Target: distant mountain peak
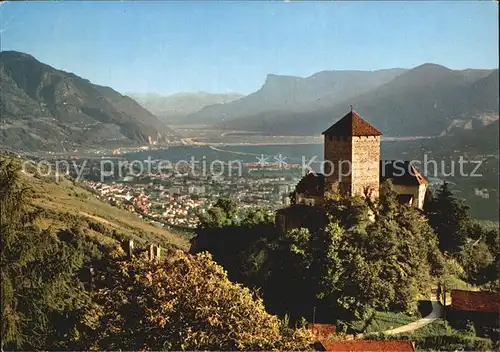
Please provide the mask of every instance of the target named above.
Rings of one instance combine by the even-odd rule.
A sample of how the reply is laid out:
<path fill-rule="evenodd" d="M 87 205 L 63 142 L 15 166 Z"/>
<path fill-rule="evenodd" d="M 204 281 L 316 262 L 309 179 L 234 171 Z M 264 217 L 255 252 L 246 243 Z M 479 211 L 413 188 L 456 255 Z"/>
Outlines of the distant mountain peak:
<path fill-rule="evenodd" d="M 26 53 L 15 51 L 7 50 L 4 50 L 0 51 L 0 56 L 16 56 L 22 58 L 28 58 L 37 60 L 31 55 Z"/>
<path fill-rule="evenodd" d="M 204 91 L 196 92 L 183 92 L 170 95 L 160 95 L 155 93 L 149 94 L 138 94 L 130 93 L 130 95 L 138 101 L 142 106 L 161 118 L 166 122 L 171 123 L 183 122 L 182 117 L 201 110 L 206 106 L 230 103 L 231 102 L 241 98 L 243 95 L 236 93 L 211 93 Z"/>
<path fill-rule="evenodd" d="M 29 54 L 15 51 L 1 51 L 0 54 L 0 60 L 3 61 L 16 61 L 24 63 L 22 64 L 35 65 L 42 65 L 35 57 Z"/>
<path fill-rule="evenodd" d="M 285 82 L 296 82 L 302 80 L 304 78 L 290 75 L 285 75 L 273 74 L 271 73 L 266 75 L 266 79 L 264 85 Z"/>
<path fill-rule="evenodd" d="M 452 70 L 444 66 L 438 64 L 430 63 L 425 63 L 414 68 L 413 69 L 413 70 L 428 69 L 443 69 L 448 71 L 452 71 Z"/>

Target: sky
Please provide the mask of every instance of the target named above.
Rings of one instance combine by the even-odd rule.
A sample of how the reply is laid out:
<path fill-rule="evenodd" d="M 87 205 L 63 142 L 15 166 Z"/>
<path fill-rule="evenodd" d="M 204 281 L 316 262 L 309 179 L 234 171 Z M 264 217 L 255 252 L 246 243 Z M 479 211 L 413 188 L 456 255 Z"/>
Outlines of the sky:
<path fill-rule="evenodd" d="M 6 2 L 0 8 L 1 49 L 29 53 L 40 61 L 59 69 L 72 72 L 97 84 L 109 86 L 123 93 L 128 92 L 168 94 L 196 91 L 250 93 L 260 88 L 269 74 L 305 76 L 324 70 L 372 70 L 397 67 L 409 68 L 431 62 L 454 69 L 498 67 L 498 3 L 490 0 L 464 1 L 313 2 L 277 1 L 248 1 L 115 1 L 99 2 L 71 1 L 43 2 Z"/>

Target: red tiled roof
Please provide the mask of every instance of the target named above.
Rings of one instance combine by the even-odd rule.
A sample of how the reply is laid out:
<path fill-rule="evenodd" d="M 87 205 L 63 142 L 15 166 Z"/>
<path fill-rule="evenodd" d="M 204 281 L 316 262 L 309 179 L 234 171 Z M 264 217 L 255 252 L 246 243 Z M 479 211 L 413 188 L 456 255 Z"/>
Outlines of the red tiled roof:
<path fill-rule="evenodd" d="M 380 352 L 384 351 L 391 352 L 411 352 L 415 351 L 413 343 L 410 341 L 382 340 L 351 340 L 347 341 L 342 341 L 320 342 L 325 351 L 332 351 L 353 352 L 357 351 L 372 352 Z"/>
<path fill-rule="evenodd" d="M 311 324 L 307 327 L 314 335 L 317 340 L 323 340 L 327 339 L 336 332 L 336 327 L 335 325 L 327 324 L 322 324 L 314 323 L 316 324 Z"/>
<path fill-rule="evenodd" d="M 451 294 L 452 302 L 452 309 L 456 310 L 465 311 L 476 311 L 485 312 L 500 313 L 500 294 L 496 292 L 479 292 L 460 290 L 452 290 Z"/>
<path fill-rule="evenodd" d="M 365 121 L 354 111 L 351 111 L 346 115 L 325 131 L 322 133 L 326 135 L 341 136 L 379 136 L 383 134 L 374 127 Z"/>

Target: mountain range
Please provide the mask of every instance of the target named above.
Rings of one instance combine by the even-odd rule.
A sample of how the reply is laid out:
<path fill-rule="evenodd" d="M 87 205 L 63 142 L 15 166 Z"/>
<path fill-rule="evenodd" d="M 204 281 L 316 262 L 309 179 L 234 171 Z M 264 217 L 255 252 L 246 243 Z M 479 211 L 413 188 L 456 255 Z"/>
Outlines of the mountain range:
<path fill-rule="evenodd" d="M 188 123 L 214 123 L 222 129 L 257 131 L 272 135 L 311 135 L 320 133 L 344 115 L 352 104 L 358 113 L 388 136 L 433 136 L 445 133 L 450 126 L 466 125 L 475 119 L 489 119 L 494 115 L 498 120 L 499 104 L 499 86 L 498 69 L 490 70 L 475 69 L 461 70 L 452 70 L 443 66 L 432 64 L 425 64 L 409 70 L 397 69 L 371 72 L 333 71 L 325 71 L 307 78 L 270 75 L 259 90 L 245 97 L 227 104 L 208 106 L 193 114 L 186 116 Z"/>
<path fill-rule="evenodd" d="M 284 76 L 272 74 L 267 75 L 265 82 L 259 90 L 233 102 L 208 106 L 190 115 L 185 119 L 191 123 L 202 123 L 207 124 L 221 122 L 230 122 L 235 119 L 253 117 L 261 113 L 263 117 L 271 116 L 277 112 L 306 112 L 312 108 L 319 109 L 329 105 L 361 94 L 390 81 L 406 70 L 402 69 L 371 71 L 322 71 L 305 78 L 293 76 Z"/>
<path fill-rule="evenodd" d="M 496 129 L 492 136 L 498 133 L 499 103 L 499 69 L 478 69 L 454 70 L 435 64 L 426 64 L 410 69 L 398 68 L 374 71 L 322 71 L 307 77 L 286 76 L 269 74 L 261 88 L 245 96 L 237 94 L 183 93 L 170 96 L 130 93 L 133 98 L 119 93 L 111 88 L 97 85 L 72 73 L 62 71 L 42 63 L 27 54 L 4 50 L 0 55 L 0 106 L 1 112 L 0 145 L 27 151 L 76 149 L 82 147 L 110 147 L 145 144 L 150 139 L 177 137 L 167 124 L 209 125 L 216 129 L 246 131 L 266 135 L 318 135 L 348 112 L 351 105 L 364 118 L 387 136 L 425 136 L 452 135 L 459 131 L 483 131 L 482 128 Z"/>
<path fill-rule="evenodd" d="M 219 94 L 204 92 L 180 93 L 169 95 L 162 95 L 154 93 L 147 94 L 133 93 L 128 93 L 128 95 L 138 102 L 142 106 L 154 114 L 160 119 L 169 123 L 186 123 L 184 116 L 197 112 L 207 106 L 218 104 L 225 104 L 244 97 L 243 95 L 236 93 Z"/>
<path fill-rule="evenodd" d="M 93 84 L 89 81 L 73 74 L 56 69 L 40 62 L 30 55 L 13 51 L 2 51 L 0 55 L 0 107 L 1 111 L 0 144 L 25 151 L 48 150 L 56 151 L 89 146 L 137 145 L 146 143 L 150 136 L 154 138 L 172 135 L 171 131 L 155 116 L 132 99 L 117 92 L 110 88 Z"/>

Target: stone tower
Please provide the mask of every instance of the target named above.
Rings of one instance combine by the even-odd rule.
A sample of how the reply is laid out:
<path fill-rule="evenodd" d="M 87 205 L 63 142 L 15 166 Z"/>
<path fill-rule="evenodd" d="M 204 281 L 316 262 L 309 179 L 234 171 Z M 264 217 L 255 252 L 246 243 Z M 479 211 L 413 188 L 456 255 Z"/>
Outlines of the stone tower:
<path fill-rule="evenodd" d="M 380 177 L 380 137 L 382 133 L 366 122 L 351 108 L 350 112 L 324 132 L 324 155 L 325 165 L 324 170 L 325 176 L 325 192 L 338 192 L 344 196 L 350 196 L 370 194 L 372 199 L 379 197 Z"/>

